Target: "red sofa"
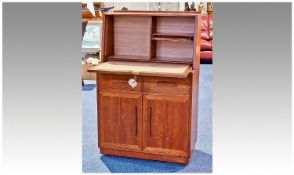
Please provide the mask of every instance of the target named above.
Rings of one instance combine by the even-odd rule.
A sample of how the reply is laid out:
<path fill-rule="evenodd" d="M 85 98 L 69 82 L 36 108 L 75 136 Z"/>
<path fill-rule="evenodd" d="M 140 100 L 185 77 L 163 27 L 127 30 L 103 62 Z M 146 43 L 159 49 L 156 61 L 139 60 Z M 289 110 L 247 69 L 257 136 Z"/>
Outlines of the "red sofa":
<path fill-rule="evenodd" d="M 212 15 L 205 15 L 207 16 L 202 16 L 201 31 L 201 48 L 200 57 L 201 63 L 212 63 L 213 53 L 213 48 L 212 44 L 213 36 L 213 20 Z"/>

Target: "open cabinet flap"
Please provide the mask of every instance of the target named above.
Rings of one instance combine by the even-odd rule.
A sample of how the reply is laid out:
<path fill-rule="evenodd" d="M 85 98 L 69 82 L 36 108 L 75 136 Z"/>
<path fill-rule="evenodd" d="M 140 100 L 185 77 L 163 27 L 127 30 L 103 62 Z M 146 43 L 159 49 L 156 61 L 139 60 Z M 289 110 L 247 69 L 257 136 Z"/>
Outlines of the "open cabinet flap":
<path fill-rule="evenodd" d="M 154 76 L 167 77 L 182 78 L 186 78 L 191 71 L 191 67 L 190 65 L 180 64 L 158 63 L 152 63 L 134 62 L 112 61 L 107 61 L 96 66 L 88 69 L 89 72 L 99 72 L 103 73 L 122 74 L 131 74 L 135 75 Z"/>

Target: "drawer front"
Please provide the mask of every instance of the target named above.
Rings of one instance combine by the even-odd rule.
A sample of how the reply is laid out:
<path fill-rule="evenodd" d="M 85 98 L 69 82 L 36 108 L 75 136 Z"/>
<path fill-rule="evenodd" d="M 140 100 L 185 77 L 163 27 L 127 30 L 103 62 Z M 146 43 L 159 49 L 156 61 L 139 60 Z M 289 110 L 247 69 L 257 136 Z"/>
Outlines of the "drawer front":
<path fill-rule="evenodd" d="M 151 77 L 144 77 L 144 92 L 149 93 L 171 94 L 180 94 L 189 95 L 191 90 L 191 88 L 190 77 L 188 76 L 189 77 L 185 79 L 177 78 L 171 78 Z"/>
<path fill-rule="evenodd" d="M 128 80 L 134 78 L 134 76 L 132 75 L 125 75 L 107 74 L 99 74 L 99 90 L 120 90 L 137 91 L 141 91 L 142 83 L 141 79 L 138 75 L 136 79 L 137 85 L 137 86 L 133 88 L 129 85 Z"/>

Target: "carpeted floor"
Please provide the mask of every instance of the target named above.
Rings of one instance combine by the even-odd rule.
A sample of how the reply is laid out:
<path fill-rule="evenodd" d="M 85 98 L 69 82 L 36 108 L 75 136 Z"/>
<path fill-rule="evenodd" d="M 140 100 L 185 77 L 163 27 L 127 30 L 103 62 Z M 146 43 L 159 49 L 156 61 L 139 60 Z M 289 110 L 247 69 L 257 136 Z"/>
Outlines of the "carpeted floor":
<path fill-rule="evenodd" d="M 96 81 L 86 80 L 82 95 L 83 95 L 83 173 L 107 173 L 111 172 L 116 173 L 122 172 L 123 173 L 165 173 L 171 172 L 188 173 L 207 173 L 212 172 L 212 64 L 202 64 L 200 68 L 200 82 L 199 105 L 198 130 L 198 139 L 195 148 L 191 158 L 189 164 L 185 165 L 181 164 L 156 161 L 139 159 L 105 155 L 101 155 L 97 146 L 97 127 L 96 104 Z"/>

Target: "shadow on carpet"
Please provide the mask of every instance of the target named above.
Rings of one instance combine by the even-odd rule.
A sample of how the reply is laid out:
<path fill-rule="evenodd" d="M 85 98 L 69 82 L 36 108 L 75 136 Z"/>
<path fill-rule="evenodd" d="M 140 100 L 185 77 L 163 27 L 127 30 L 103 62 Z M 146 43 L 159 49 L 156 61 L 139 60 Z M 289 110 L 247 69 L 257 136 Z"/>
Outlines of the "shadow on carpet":
<path fill-rule="evenodd" d="M 194 150 L 188 164 L 182 164 L 165 162 L 149 160 L 140 159 L 124 157 L 107 155 L 102 155 L 100 159 L 101 159 L 104 164 L 109 170 L 110 172 L 117 173 L 158 173 L 175 172 L 179 172 L 183 173 L 187 172 L 192 173 L 212 173 L 212 157 L 211 155 L 198 150 Z"/>
<path fill-rule="evenodd" d="M 96 88 L 96 84 L 84 84 L 84 86 L 82 86 L 82 91 L 91 91 Z"/>

